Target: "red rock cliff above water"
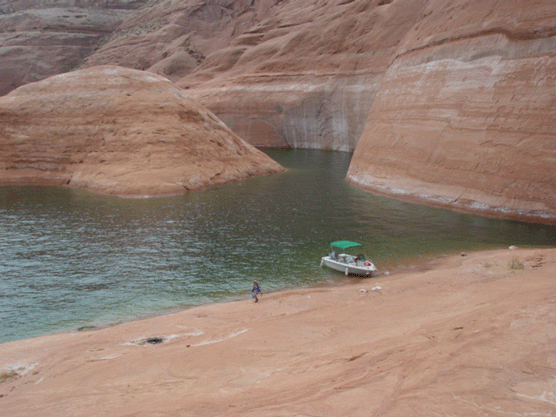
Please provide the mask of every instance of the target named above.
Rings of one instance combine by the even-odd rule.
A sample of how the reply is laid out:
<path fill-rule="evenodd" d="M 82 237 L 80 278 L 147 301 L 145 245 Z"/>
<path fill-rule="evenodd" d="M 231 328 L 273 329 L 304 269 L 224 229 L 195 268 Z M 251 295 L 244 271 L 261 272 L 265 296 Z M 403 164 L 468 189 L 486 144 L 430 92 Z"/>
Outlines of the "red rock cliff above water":
<path fill-rule="evenodd" d="M 150 73 L 105 65 L 56 76 L 21 87 L 8 95 L 0 98 L 0 184 L 29 184 L 70 186 L 104 194 L 124 196 L 150 196 L 178 194 L 216 186 L 256 175 L 284 171 L 280 166 L 264 154 L 242 140 L 233 133 L 209 111 L 196 103 L 167 79 Z"/>
<path fill-rule="evenodd" d="M 406 36 L 396 51 L 396 57 L 383 77 L 363 132 L 354 154 L 348 175 L 350 181 L 372 191 L 420 202 L 501 217 L 525 219 L 553 223 L 556 219 L 556 5 L 553 1 L 476 2 L 429 1 L 418 24 Z"/>
<path fill-rule="evenodd" d="M 234 130 L 252 143 L 269 146 L 355 150 L 348 176 L 349 181 L 372 191 L 417 202 L 495 216 L 553 223 L 556 219 L 556 5 L 552 0 L 501 2 L 493 0 L 481 1 L 414 0 L 410 1 L 359 1 L 291 2 L 271 8 L 265 19 L 221 49 L 210 55 L 190 74 L 179 81 L 179 85 L 190 88 L 191 94 L 212 110 Z"/>
<path fill-rule="evenodd" d="M 188 91 L 189 95 L 211 110 L 237 134 L 254 145 L 355 151 L 348 177 L 350 181 L 375 192 L 437 205 L 498 216 L 556 222 L 556 120 L 554 100 L 556 93 L 556 3 L 552 0 L 481 1 L 459 0 L 220 0 L 194 1 L 162 0 L 149 3 L 127 14 L 81 65 L 117 64 L 163 74 Z M 37 3 L 50 8 L 54 2 L 31 0 L 17 4 Z M 10 31 L 17 19 L 11 14 L 5 16 Z M 101 5 L 100 1 L 75 1 L 75 5 Z M 41 66 L 53 65 L 43 59 Z"/>

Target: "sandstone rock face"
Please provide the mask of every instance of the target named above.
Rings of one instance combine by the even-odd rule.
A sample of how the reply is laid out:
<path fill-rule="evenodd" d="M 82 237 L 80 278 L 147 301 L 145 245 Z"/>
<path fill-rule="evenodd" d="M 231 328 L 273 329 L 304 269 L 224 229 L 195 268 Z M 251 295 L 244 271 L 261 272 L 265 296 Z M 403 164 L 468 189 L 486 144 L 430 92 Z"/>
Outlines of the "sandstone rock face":
<path fill-rule="evenodd" d="M 149 3 L 144 7 L 127 17 L 104 45 L 88 58 L 86 66 L 112 64 L 154 72 L 176 81 L 192 71 L 210 54 L 229 45 L 230 40 L 252 27 L 265 14 L 269 7 L 276 0 L 214 0 L 202 1 L 163 0 Z"/>
<path fill-rule="evenodd" d="M 9 60 L 4 60 L 3 93 L 18 85 L 81 66 L 112 64 L 155 72 L 175 81 L 187 76 L 179 85 L 191 89 L 191 95 L 204 103 L 242 137 L 256 145 L 330 149 L 350 151 L 355 147 L 364 125 L 377 87 L 398 44 L 406 32 L 412 28 L 426 1 L 422 0 L 401 4 L 389 1 L 337 1 L 225 0 L 191 1 L 165 0 L 153 2 L 126 0 L 68 0 L 57 2 L 50 0 L 24 0 L 8 2 L 0 0 L 5 38 L 0 42 Z"/>
<path fill-rule="evenodd" d="M 190 74 L 177 83 L 191 90 L 190 94 L 213 111 L 233 130 L 251 143 L 261 146 L 283 146 L 351 151 L 357 144 L 382 77 L 403 37 L 416 23 L 426 2 L 418 0 L 412 2 L 364 1 L 304 1 L 276 3 L 259 23 L 231 41 L 229 46 L 212 53 Z"/>
<path fill-rule="evenodd" d="M 412 0 L 209 0 L 205 1 L 79 0 L 23 0 L 11 2 L 0 0 L 2 37 L 0 80 L 14 85 L 37 78 L 39 72 L 65 71 L 82 58 L 81 65 L 116 64 L 166 75 L 227 124 L 239 136 L 257 146 L 308 148 L 356 151 L 347 179 L 369 190 L 421 202 L 491 215 L 556 222 L 554 110 L 556 38 L 556 7 L 553 0 L 482 1 Z M 106 38 L 78 38 L 71 43 L 80 47 L 47 52 L 60 42 L 47 28 L 71 27 L 75 29 L 55 32 L 97 34 L 94 24 L 78 26 L 82 18 L 68 12 L 88 4 L 91 10 L 119 10 L 120 16 L 111 21 L 97 16 Z M 69 11 L 53 15 L 46 12 L 54 4 Z M 45 47 L 25 48 L 22 39 Z"/>
<path fill-rule="evenodd" d="M 28 184 L 69 186 L 105 194 L 123 196 L 153 196 L 179 194 L 215 186 L 257 175 L 283 171 L 282 167 L 235 135 L 209 111 L 196 103 L 167 79 L 154 74 L 112 66 L 91 68 L 56 76 L 21 87 L 0 99 L 0 184 Z"/>
<path fill-rule="evenodd" d="M 49 76 L 73 70 L 102 43 L 105 37 L 113 32 L 128 13 L 145 4 L 146 0 L 0 0 L 0 95 L 4 95 L 21 85 L 43 79 Z"/>
<path fill-rule="evenodd" d="M 556 9 L 551 1 L 523 1 L 500 4 L 494 0 L 479 3 L 462 1 L 458 2 L 429 1 L 417 25 L 405 37 L 377 92 L 365 129 L 355 151 L 348 174 L 349 180 L 372 191 L 430 204 L 504 217 L 554 222 L 556 217 Z"/>
<path fill-rule="evenodd" d="M 425 3 L 421 0 L 400 4 L 389 1 L 344 1 L 216 0 L 187 2 L 171 0 L 150 3 L 125 19 L 107 42 L 87 59 L 86 65 L 114 64 L 161 74 L 191 90 L 190 94 L 209 108 L 241 137 L 258 146 L 313 148 L 349 151 L 354 149 L 365 123 L 378 85 L 402 36 L 413 27 Z"/>

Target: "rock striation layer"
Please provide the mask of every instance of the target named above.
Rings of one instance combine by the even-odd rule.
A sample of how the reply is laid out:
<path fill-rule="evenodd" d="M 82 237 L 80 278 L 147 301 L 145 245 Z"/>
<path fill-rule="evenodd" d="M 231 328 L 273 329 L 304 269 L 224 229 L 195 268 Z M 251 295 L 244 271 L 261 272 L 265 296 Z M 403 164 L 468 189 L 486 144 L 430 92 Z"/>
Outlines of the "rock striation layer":
<path fill-rule="evenodd" d="M 318 1 L 277 2 L 259 23 L 231 41 L 229 46 L 212 53 L 191 73 L 177 83 L 185 88 L 190 88 L 193 96 L 213 111 L 233 130 L 251 143 L 261 146 L 279 146 L 353 151 L 365 124 L 378 87 L 396 49 L 403 37 L 417 22 L 426 1 L 415 0 L 411 2 L 357 1 Z"/>
<path fill-rule="evenodd" d="M 220 185 L 257 175 L 283 171 L 278 164 L 234 134 L 208 110 L 199 105 L 167 79 L 154 74 L 113 66 L 101 66 L 60 75 L 21 87 L 0 99 L 0 184 L 28 184 L 68 186 L 105 194 L 123 196 L 154 196 L 179 194 Z"/>
<path fill-rule="evenodd" d="M 43 79 L 49 76 L 74 70 L 105 41 L 110 34 L 117 29 L 120 23 L 127 15 L 145 4 L 146 0 L 0 0 L 0 95 L 4 95 L 21 85 Z"/>
<path fill-rule="evenodd" d="M 65 52 L 47 53 L 58 41 L 49 28 L 68 27 L 70 20 L 75 30 L 56 31 L 67 33 L 89 33 L 75 22 L 83 20 L 75 14 L 47 14 L 54 3 L 68 8 L 89 6 L 93 10 L 117 10 L 123 14 L 111 21 L 98 17 L 104 36 L 71 50 L 80 54 L 82 66 L 113 64 L 150 71 L 170 78 L 228 125 L 239 136 L 256 146 L 307 148 L 355 151 L 348 180 L 375 192 L 426 203 L 498 216 L 556 222 L 556 170 L 555 111 L 556 7 L 553 0 L 480 1 L 414 0 L 215 0 L 199 1 L 69 0 L 61 2 L 30 0 L 0 1 L 0 27 L 2 31 L 0 78 L 14 85 L 38 78 L 38 72 L 60 72 L 78 64 L 77 54 L 68 62 Z M 19 47 L 23 44 L 29 32 L 31 49 Z M 91 22 L 90 33 L 99 33 Z"/>
<path fill-rule="evenodd" d="M 364 130 L 354 154 L 348 174 L 349 181 L 373 191 L 421 202 L 497 216 L 551 222 L 556 220 L 556 9 L 551 1 L 499 3 L 495 1 L 450 3 L 430 0 L 417 25 L 405 36 L 396 53 L 396 58 L 386 72 L 377 93 Z"/>

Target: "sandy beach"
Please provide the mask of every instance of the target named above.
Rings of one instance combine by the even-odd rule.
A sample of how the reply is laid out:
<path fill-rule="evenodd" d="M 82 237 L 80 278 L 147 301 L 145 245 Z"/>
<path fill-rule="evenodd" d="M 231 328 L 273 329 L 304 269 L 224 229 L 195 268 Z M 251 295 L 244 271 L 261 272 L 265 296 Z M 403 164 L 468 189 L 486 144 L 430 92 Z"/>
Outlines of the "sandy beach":
<path fill-rule="evenodd" d="M 264 294 L 258 304 L 249 299 L 198 307 L 173 314 L 95 330 L 53 335 L 0 344 L 0 415 L 8 416 L 436 416 L 556 416 L 556 249 L 508 249 L 442 257 L 413 269 L 367 279 L 352 279 L 345 285 L 313 288 Z"/>

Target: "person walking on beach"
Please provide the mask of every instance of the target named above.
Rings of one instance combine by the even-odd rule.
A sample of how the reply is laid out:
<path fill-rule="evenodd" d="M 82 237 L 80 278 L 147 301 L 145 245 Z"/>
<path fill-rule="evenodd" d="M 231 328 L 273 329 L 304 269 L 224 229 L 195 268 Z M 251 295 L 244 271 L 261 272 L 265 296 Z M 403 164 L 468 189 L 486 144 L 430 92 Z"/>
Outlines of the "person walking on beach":
<path fill-rule="evenodd" d="M 252 290 L 253 296 L 255 300 L 255 303 L 258 302 L 258 295 L 261 294 L 262 296 L 262 293 L 259 285 L 257 281 L 253 281 L 253 286 Z"/>

